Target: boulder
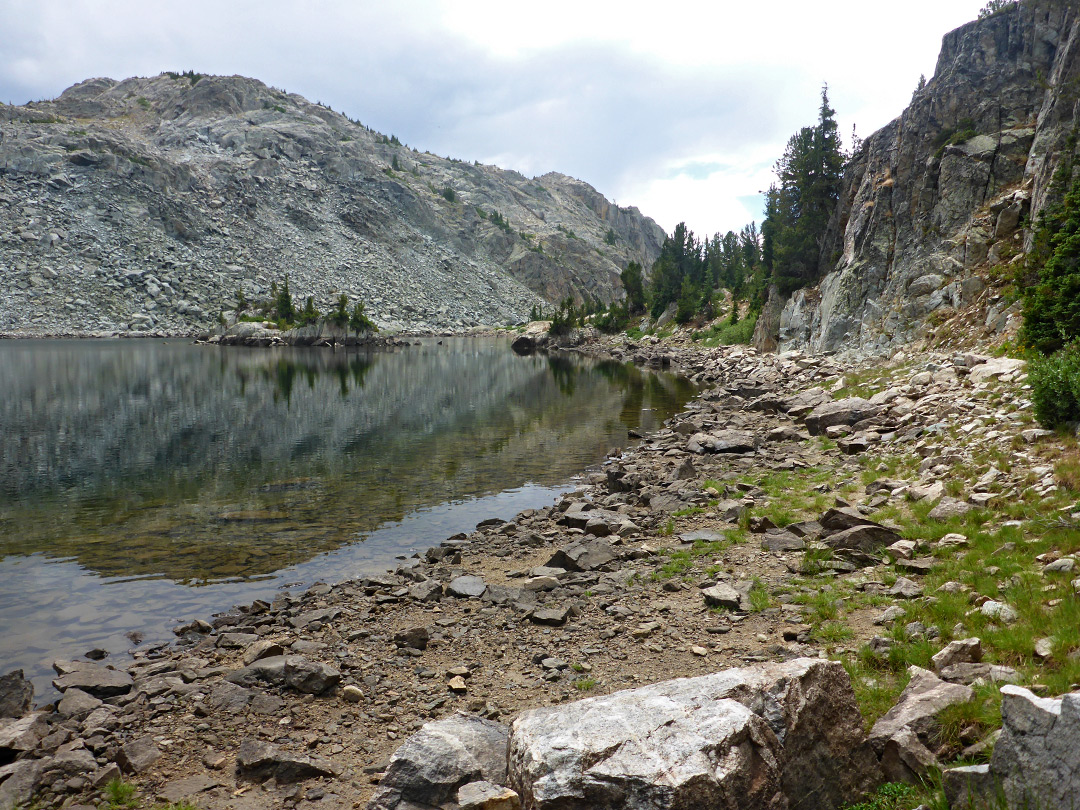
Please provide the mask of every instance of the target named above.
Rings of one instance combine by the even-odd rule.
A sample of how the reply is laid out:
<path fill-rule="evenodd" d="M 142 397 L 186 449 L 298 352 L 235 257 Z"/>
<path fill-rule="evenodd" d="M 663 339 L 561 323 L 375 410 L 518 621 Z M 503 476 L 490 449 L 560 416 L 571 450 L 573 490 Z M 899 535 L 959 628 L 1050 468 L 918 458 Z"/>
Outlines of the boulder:
<path fill-rule="evenodd" d="M 330 666 L 310 660 L 300 655 L 289 655 L 285 656 L 273 656 L 256 661 L 249 665 L 226 676 L 226 680 L 237 685 L 248 687 L 257 685 L 261 683 L 289 687 L 301 692 L 312 694 L 321 694 L 337 685 L 340 680 L 340 672 Z"/>
<path fill-rule="evenodd" d="M 924 746 L 933 744 L 933 738 L 939 727 L 936 715 L 945 708 L 972 700 L 975 693 L 970 687 L 946 682 L 927 670 L 913 666 L 908 668 L 911 678 L 896 704 L 874 724 L 869 735 L 869 743 L 883 756 L 887 744 L 896 737 L 896 746 L 905 751 L 913 750 L 906 732 L 914 734 Z M 922 761 L 922 754 L 919 750 L 911 761 Z M 897 763 L 903 762 L 906 758 L 902 755 L 895 758 Z M 922 776 L 916 772 L 910 776 Z"/>
<path fill-rule="evenodd" d="M 526 335 L 521 335 L 514 340 L 511 345 L 512 350 L 518 355 L 527 356 L 533 354 L 537 349 L 537 345 L 536 341 L 533 337 Z"/>
<path fill-rule="evenodd" d="M 740 594 L 732 587 L 724 583 L 718 583 L 703 590 L 702 594 L 706 605 L 710 607 L 717 607 L 726 608 L 732 610 L 738 610 L 740 606 Z"/>
<path fill-rule="evenodd" d="M 0 720 L 0 761 L 14 759 L 15 754 L 34 750 L 37 746 L 38 742 L 49 733 L 49 727 L 42 712 L 38 712 L 18 719 Z"/>
<path fill-rule="evenodd" d="M 367 810 L 404 810 L 415 807 L 433 807 L 456 800 L 459 788 L 471 783 L 482 782 L 505 785 L 507 781 L 507 747 L 508 731 L 506 726 L 472 715 L 460 712 L 445 719 L 425 724 L 417 733 L 409 737 L 391 757 L 385 774 Z"/>
<path fill-rule="evenodd" d="M 870 553 L 876 552 L 902 539 L 901 535 L 894 530 L 878 524 L 871 523 L 866 525 L 860 525 L 824 536 L 822 540 L 833 549 L 842 550 L 852 550 Z"/>
<path fill-rule="evenodd" d="M 23 670 L 16 669 L 0 677 L 0 718 L 18 718 L 27 714 L 32 707 L 33 703 L 34 688 L 32 683 L 24 677 Z"/>
<path fill-rule="evenodd" d="M 856 509 L 849 507 L 832 508 L 825 512 L 819 520 L 822 529 L 829 532 L 837 532 L 860 526 L 879 526 L 879 524 L 865 516 Z"/>
<path fill-rule="evenodd" d="M 862 398 L 854 397 L 846 399 L 826 402 L 814 408 L 805 418 L 805 422 L 810 435 L 819 435 L 824 433 L 828 427 L 843 425 L 853 425 L 878 415 L 881 408 Z"/>
<path fill-rule="evenodd" d="M 944 522 L 956 517 L 962 517 L 974 508 L 971 504 L 949 497 L 942 497 L 935 507 L 928 514 L 929 519 Z"/>
<path fill-rule="evenodd" d="M 952 641 L 943 649 L 931 658 L 935 671 L 940 674 L 946 667 L 961 663 L 977 663 L 982 661 L 982 653 L 981 640 L 976 637 Z"/>
<path fill-rule="evenodd" d="M 134 681 L 128 673 L 93 664 L 76 664 L 77 668 L 68 671 L 52 681 L 58 691 L 63 692 L 70 688 L 77 688 L 90 695 L 102 699 L 129 693 Z"/>
<path fill-rule="evenodd" d="M 512 725 L 509 756 L 511 784 L 530 810 L 640 810 L 662 808 L 835 808 L 855 800 L 878 780 L 876 759 L 866 744 L 850 684 L 841 664 L 815 659 L 798 659 L 661 683 L 560 706 L 524 711 Z"/>
<path fill-rule="evenodd" d="M 122 746 L 117 757 L 117 763 L 123 770 L 133 773 L 142 773 L 147 770 L 163 755 L 151 736 L 145 736 L 131 741 Z"/>
<path fill-rule="evenodd" d="M 481 577 L 473 575 L 463 575 L 457 577 L 448 584 L 446 588 L 446 594 L 460 598 L 479 598 L 483 595 L 487 588 L 487 584 Z"/>
<path fill-rule="evenodd" d="M 757 446 L 757 440 L 753 433 L 747 431 L 733 430 L 720 430 L 709 433 L 695 433 L 688 442 L 687 450 L 696 454 L 713 453 L 730 453 L 735 454 L 753 452 Z"/>
<path fill-rule="evenodd" d="M 1002 731 L 988 766 L 993 785 L 999 785 L 1009 807 L 1037 807 L 1046 810 L 1073 810 L 1080 795 L 1080 725 L 1080 693 L 1068 694 L 1058 698 L 1039 698 L 1028 689 L 1007 684 L 1001 688 Z"/>
<path fill-rule="evenodd" d="M 545 565 L 547 567 L 579 572 L 595 570 L 617 558 L 614 548 L 605 540 L 593 540 L 574 543 L 555 552 Z"/>
<path fill-rule="evenodd" d="M 334 771 L 330 762 L 320 757 L 291 753 L 269 743 L 252 739 L 244 739 L 241 743 L 237 753 L 237 768 L 240 774 L 248 778 L 260 781 L 273 778 L 279 783 L 289 783 L 322 776 L 334 776 Z"/>

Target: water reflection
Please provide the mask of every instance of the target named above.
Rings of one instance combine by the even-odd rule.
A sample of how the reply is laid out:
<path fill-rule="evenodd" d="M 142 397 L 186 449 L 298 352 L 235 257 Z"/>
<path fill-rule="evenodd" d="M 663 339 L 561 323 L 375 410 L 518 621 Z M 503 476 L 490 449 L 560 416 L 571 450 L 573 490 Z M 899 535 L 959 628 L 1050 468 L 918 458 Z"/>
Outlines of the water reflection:
<path fill-rule="evenodd" d="M 158 603 L 188 607 L 194 599 L 200 616 L 225 607 L 219 586 L 244 582 L 281 584 L 284 570 L 295 580 L 327 575 L 317 562 L 345 554 L 357 565 L 387 564 L 397 552 L 420 541 L 427 546 L 479 519 L 462 504 L 530 506 L 549 501 L 554 488 L 626 441 L 627 429 L 649 430 L 693 394 L 687 382 L 667 375 L 645 374 L 629 366 L 556 357 L 516 357 L 502 340 L 460 339 L 387 353 L 207 348 L 174 341 L 23 341 L 0 343 L 0 555 L 5 566 L 31 566 L 27 559 L 65 560 L 44 577 L 37 603 L 63 588 L 61 571 L 75 570 L 101 583 L 102 599 L 80 596 L 88 611 L 102 610 L 123 625 L 112 605 L 145 598 L 146 578 L 162 580 Z M 0 571 L 0 627 L 25 622 L 28 602 L 15 596 L 11 569 Z M 449 531 L 431 515 L 450 503 L 467 524 Z M 0 667 L 14 653 L 0 633 Z M 394 525 L 409 525 L 409 537 L 385 533 Z M 204 590 L 206 598 L 190 596 L 192 585 Z M 166 596 L 179 586 L 183 599 Z"/>

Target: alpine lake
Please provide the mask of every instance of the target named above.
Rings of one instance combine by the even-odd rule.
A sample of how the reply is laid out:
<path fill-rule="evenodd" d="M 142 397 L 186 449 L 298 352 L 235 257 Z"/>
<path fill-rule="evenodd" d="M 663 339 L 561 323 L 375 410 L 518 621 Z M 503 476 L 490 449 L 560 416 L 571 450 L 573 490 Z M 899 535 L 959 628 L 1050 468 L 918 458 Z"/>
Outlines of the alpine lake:
<path fill-rule="evenodd" d="M 506 340 L 490 338 L 429 339 L 393 351 L 212 347 L 179 340 L 0 340 L 0 674 L 20 667 L 33 679 L 39 704 L 51 698 L 52 661 L 95 652 L 122 659 L 129 651 L 171 641 L 176 625 L 320 581 L 331 583 L 386 570 L 401 556 L 409 556 L 489 518 L 509 519 L 523 509 L 548 506 L 615 448 L 628 446 L 628 430 L 652 431 L 696 393 L 690 382 L 671 375 L 643 372 L 628 364 L 560 356 L 516 356 Z"/>

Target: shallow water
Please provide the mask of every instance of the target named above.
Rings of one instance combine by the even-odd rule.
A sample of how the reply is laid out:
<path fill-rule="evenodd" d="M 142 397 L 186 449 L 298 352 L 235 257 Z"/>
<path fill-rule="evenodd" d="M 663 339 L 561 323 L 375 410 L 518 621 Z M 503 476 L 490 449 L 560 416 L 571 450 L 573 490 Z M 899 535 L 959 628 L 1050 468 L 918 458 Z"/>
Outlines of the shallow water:
<path fill-rule="evenodd" d="M 386 352 L 195 347 L 183 341 L 0 341 L 0 673 L 20 666 L 34 678 L 39 700 L 49 694 L 50 661 L 100 648 L 117 655 L 133 647 L 132 637 L 150 643 L 168 640 L 175 624 L 317 581 L 334 582 L 388 567 L 397 555 L 409 555 L 490 517 L 510 518 L 522 509 L 550 504 L 574 476 L 626 442 L 626 429 L 651 430 L 694 393 L 685 381 L 613 363 L 513 355 L 506 340 L 454 339 Z"/>

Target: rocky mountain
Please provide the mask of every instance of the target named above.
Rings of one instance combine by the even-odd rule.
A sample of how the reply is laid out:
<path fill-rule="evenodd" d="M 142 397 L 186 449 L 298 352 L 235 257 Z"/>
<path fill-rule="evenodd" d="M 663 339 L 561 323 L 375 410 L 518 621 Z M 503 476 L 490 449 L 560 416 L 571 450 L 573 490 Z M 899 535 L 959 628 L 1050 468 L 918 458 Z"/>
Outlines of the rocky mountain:
<path fill-rule="evenodd" d="M 1037 216 L 1046 203 L 1051 178 L 1080 119 L 1080 8 L 1063 0 L 1023 0 L 990 17 L 966 25 L 945 36 L 934 77 L 917 91 L 901 116 L 868 138 L 847 167 L 841 199 L 822 251 L 822 267 L 828 271 L 817 288 L 798 291 L 786 302 L 773 299 L 757 335 L 758 345 L 808 349 L 880 352 L 920 337 L 948 322 L 956 309 L 980 307 L 979 329 L 997 332 L 1018 321 L 1018 306 L 1002 299 L 991 283 L 1007 274 L 1012 263 L 1022 260 L 1026 242 L 1023 224 Z"/>
<path fill-rule="evenodd" d="M 607 301 L 622 294 L 618 273 L 630 260 L 652 263 L 665 236 L 660 226 L 633 208 L 618 208 L 586 183 L 554 172 L 531 180 L 516 172 L 419 153 L 324 106 L 246 78 L 167 73 L 152 78 L 92 79 L 71 87 L 55 100 L 0 108 L 0 329 L 49 333 L 122 329 L 188 331 L 212 324 L 240 288 L 249 299 L 259 298 L 288 274 L 294 297 L 312 296 L 324 310 L 343 292 L 365 301 L 374 320 L 382 326 L 411 329 L 460 328 L 520 321 L 534 304 L 587 296 Z"/>

